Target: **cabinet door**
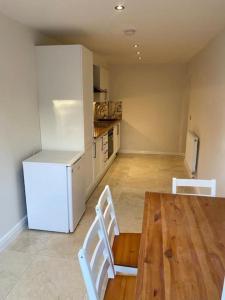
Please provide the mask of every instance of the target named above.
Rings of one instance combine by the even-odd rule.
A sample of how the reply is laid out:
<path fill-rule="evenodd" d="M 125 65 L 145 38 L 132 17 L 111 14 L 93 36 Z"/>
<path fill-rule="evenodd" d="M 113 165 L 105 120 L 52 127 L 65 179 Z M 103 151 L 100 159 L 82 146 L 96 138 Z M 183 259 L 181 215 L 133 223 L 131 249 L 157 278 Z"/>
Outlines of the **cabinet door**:
<path fill-rule="evenodd" d="M 93 136 L 93 97 L 94 99 L 93 90 L 93 57 L 92 53 L 88 50 L 86 48 L 82 47 L 82 54 L 83 82 L 83 98 L 84 120 L 84 139 L 85 147 L 89 146 L 89 144 L 92 144 Z"/>
<path fill-rule="evenodd" d="M 120 130 L 120 123 L 117 123 L 117 153 L 119 151 L 120 147 L 120 135 L 121 137 Z"/>
<path fill-rule="evenodd" d="M 85 176 L 84 172 L 85 166 L 85 158 L 83 157 L 73 165 L 72 166 L 68 168 L 68 178 L 72 177 L 71 178 L 71 187 L 69 184 L 69 190 L 70 188 L 69 194 L 71 193 L 70 201 L 69 206 L 70 231 L 73 232 L 78 223 L 82 216 L 85 210 Z"/>
<path fill-rule="evenodd" d="M 107 167 L 108 161 L 108 132 L 101 138 L 102 140 L 102 171 Z"/>
<path fill-rule="evenodd" d="M 117 129 L 117 125 L 118 124 L 114 125 L 113 130 L 113 145 L 114 151 L 113 149 L 114 154 L 116 154 L 118 150 L 118 144 L 117 146 L 118 142 Z"/>
<path fill-rule="evenodd" d="M 86 148 L 85 153 L 85 171 L 84 169 L 85 175 L 85 196 L 86 200 L 89 195 L 94 183 L 94 179 L 93 168 L 94 168 L 93 163 L 93 145 L 91 144 Z"/>
<path fill-rule="evenodd" d="M 102 138 L 100 138 L 96 140 L 94 144 L 94 181 L 97 182 L 101 175 L 102 169 Z"/>
<path fill-rule="evenodd" d="M 109 74 L 108 70 L 103 67 L 100 67 L 100 85 L 101 89 L 105 89 L 108 90 L 109 88 Z"/>

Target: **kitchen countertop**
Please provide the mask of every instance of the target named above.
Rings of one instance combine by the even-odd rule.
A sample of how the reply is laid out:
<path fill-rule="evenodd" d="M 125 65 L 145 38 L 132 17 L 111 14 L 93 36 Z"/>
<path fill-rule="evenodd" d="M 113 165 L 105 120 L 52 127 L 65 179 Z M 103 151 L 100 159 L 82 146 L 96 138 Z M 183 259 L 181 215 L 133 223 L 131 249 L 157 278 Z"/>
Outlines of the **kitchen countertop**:
<path fill-rule="evenodd" d="M 94 132 L 93 136 L 95 140 L 96 139 L 102 136 L 112 128 L 113 128 L 113 126 L 117 123 L 121 121 L 122 120 L 116 120 L 112 121 L 98 121 L 94 123 Z"/>

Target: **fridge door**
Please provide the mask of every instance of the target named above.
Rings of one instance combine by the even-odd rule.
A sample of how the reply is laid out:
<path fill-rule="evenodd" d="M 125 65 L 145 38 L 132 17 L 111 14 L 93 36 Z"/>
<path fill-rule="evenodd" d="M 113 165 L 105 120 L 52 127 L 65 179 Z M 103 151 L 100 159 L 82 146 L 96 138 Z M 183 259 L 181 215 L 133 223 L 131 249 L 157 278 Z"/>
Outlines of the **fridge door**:
<path fill-rule="evenodd" d="M 84 157 L 81 157 L 79 160 L 70 167 L 67 168 L 68 176 L 68 180 L 69 212 L 69 222 L 70 232 L 74 231 L 82 216 L 85 210 L 85 185 L 84 170 L 85 164 Z"/>
<path fill-rule="evenodd" d="M 28 222 L 29 229 L 34 229 L 51 231 L 62 232 L 69 232 L 69 225 L 67 195 L 67 167 L 61 164 L 43 163 L 23 162 L 26 198 Z"/>

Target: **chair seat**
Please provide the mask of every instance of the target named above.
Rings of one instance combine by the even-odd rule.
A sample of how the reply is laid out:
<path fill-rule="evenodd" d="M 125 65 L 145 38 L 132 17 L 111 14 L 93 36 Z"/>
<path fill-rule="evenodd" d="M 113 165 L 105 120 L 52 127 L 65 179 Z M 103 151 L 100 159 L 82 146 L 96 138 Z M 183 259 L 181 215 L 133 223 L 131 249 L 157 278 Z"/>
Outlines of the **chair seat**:
<path fill-rule="evenodd" d="M 105 293 L 104 300 L 134 300 L 135 298 L 136 280 L 136 276 L 122 276 L 118 275 L 113 279 L 109 279 Z"/>
<path fill-rule="evenodd" d="M 115 236 L 112 248 L 113 255 L 114 257 L 114 264 L 117 265 L 132 267 L 137 267 L 138 265 L 138 260 L 140 244 L 141 234 L 139 233 L 120 233 L 119 235 Z"/>

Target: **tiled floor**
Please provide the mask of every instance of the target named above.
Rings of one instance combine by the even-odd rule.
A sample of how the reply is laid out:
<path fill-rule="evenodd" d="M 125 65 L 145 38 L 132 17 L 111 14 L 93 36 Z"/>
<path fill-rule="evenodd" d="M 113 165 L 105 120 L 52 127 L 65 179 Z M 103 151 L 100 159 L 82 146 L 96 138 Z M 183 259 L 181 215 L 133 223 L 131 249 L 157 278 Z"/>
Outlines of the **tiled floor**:
<path fill-rule="evenodd" d="M 73 234 L 61 234 L 27 230 L 21 233 L 15 242 L 6 250 L 0 254 L 0 299 L 19 299 L 28 300 L 63 299 L 67 300 L 71 299 L 78 300 L 86 299 L 85 289 L 77 258 L 77 253 L 82 243 L 88 228 L 95 216 L 94 207 L 99 196 L 105 184 L 109 184 L 111 188 L 121 231 L 141 232 L 144 197 L 144 192 L 147 190 L 152 191 L 171 192 L 171 180 L 173 176 L 180 177 L 187 177 L 181 157 L 153 155 L 119 155 L 87 203 L 87 210 L 82 220 L 76 230 Z"/>

